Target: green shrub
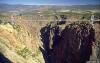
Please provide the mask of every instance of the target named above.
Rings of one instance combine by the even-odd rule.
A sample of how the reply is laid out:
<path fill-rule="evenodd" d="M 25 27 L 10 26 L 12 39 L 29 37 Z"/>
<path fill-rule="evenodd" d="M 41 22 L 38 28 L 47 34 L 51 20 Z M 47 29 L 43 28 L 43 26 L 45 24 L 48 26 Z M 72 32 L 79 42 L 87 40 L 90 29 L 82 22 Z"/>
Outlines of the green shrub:
<path fill-rule="evenodd" d="M 0 24 L 4 21 L 0 20 Z"/>
<path fill-rule="evenodd" d="M 22 56 L 24 58 L 26 58 L 32 54 L 30 50 L 26 47 L 24 48 L 17 53 Z"/>
<path fill-rule="evenodd" d="M 14 29 L 16 29 L 18 32 L 21 31 L 21 27 L 18 25 L 12 25 Z"/>

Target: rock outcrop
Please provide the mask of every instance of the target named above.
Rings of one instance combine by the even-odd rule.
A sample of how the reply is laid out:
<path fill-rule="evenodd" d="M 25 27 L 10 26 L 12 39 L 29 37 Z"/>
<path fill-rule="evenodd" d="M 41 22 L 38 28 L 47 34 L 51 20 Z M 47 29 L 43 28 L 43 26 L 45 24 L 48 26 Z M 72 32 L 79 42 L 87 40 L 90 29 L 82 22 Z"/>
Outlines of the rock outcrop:
<path fill-rule="evenodd" d="M 54 23 L 52 23 L 48 25 L 41 29 L 41 38 L 43 39 L 41 39 L 43 43 L 44 49 L 41 49 L 41 50 L 44 55 L 45 63 L 85 63 L 90 60 L 90 56 L 92 55 L 92 49 L 93 41 L 95 44 L 95 31 L 92 25 L 88 22 L 75 22 L 71 24 L 67 25 L 65 24 L 67 23 L 56 22 Z M 66 26 L 65 27 L 65 28 L 62 27 Z M 62 24 L 59 24 L 60 23 Z"/>

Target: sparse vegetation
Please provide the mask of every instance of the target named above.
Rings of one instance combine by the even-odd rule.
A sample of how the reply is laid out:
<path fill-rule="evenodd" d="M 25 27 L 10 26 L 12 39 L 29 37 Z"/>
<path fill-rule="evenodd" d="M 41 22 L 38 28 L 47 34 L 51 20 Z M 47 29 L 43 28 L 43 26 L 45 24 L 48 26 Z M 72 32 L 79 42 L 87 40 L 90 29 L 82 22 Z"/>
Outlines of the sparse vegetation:
<path fill-rule="evenodd" d="M 4 51 L 3 55 L 4 53 L 8 58 L 9 56 L 9 60 L 10 59 L 14 62 L 24 63 L 27 62 L 29 63 L 30 60 L 30 63 L 40 63 L 38 62 L 43 63 L 44 63 L 43 60 L 44 62 L 42 55 L 40 51 L 36 51 L 33 49 L 32 49 L 28 47 L 32 45 L 31 40 L 34 42 L 32 37 L 29 35 L 31 35 L 29 31 L 25 31 L 24 29 L 20 27 L 21 26 L 16 24 L 12 24 L 9 22 L 4 22 L 1 24 L 0 25 L 0 49 L 2 49 L 2 51 L 0 51 L 0 52 Z M 14 53 L 14 55 L 12 54 L 11 56 L 11 53 Z M 3 39 L 2 41 L 1 39 L 2 37 Z M 36 45 L 35 42 L 34 45 Z M 39 50 L 38 47 L 37 50 Z M 12 57 L 15 56 L 16 55 L 16 57 Z M 8 51 L 9 49 L 9 53 Z M 2 48 L 3 46 L 3 49 Z"/>
<path fill-rule="evenodd" d="M 17 30 L 17 32 L 20 32 L 21 31 L 21 27 L 18 25 L 13 25 L 13 28 Z"/>
<path fill-rule="evenodd" d="M 18 54 L 22 56 L 22 57 L 26 59 L 27 58 L 32 55 L 32 52 L 26 47 L 25 47 L 19 51 Z"/>
<path fill-rule="evenodd" d="M 2 20 L 0 20 L 0 25 L 2 22 Z"/>

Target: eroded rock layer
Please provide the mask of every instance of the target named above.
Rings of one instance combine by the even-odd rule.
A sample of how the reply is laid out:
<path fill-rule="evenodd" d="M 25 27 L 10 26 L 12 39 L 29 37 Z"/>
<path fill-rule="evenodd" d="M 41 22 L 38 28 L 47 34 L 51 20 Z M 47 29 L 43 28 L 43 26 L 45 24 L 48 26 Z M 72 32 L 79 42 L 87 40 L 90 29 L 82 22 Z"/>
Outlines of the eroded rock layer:
<path fill-rule="evenodd" d="M 65 24 L 67 23 L 55 22 L 57 23 L 52 23 L 48 25 L 41 29 L 41 36 L 44 48 L 45 49 L 41 49 L 41 50 L 44 55 L 44 56 L 46 63 L 85 63 L 90 60 L 90 56 L 92 53 L 92 45 L 94 41 L 95 43 L 95 31 L 92 25 L 93 24 L 91 24 L 88 22 L 77 22 L 67 25 Z"/>

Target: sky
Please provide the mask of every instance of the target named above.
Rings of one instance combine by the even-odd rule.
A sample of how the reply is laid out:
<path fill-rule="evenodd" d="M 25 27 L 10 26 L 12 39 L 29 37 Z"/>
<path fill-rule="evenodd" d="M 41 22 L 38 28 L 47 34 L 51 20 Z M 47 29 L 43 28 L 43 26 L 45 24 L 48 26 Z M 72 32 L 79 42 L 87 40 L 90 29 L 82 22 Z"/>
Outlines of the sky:
<path fill-rule="evenodd" d="M 95 5 L 96 4 L 100 4 L 100 0 L 0 0 L 0 3 L 15 4 L 19 4 L 32 5 L 80 5 L 91 4 Z"/>

